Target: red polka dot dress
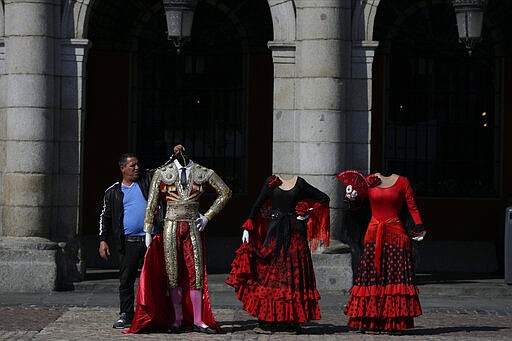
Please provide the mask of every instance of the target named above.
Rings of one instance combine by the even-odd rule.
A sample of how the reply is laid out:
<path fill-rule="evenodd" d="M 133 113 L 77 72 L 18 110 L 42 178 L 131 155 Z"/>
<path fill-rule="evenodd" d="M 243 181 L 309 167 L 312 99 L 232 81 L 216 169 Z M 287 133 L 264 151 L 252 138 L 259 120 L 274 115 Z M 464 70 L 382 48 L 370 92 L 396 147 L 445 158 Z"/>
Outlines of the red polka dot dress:
<path fill-rule="evenodd" d="M 308 225 L 306 220 L 297 219 L 296 204 L 307 198 L 324 204 L 327 212 L 329 199 L 327 195 L 310 185 L 299 176 L 295 185 L 291 190 L 283 190 L 277 186 L 271 186 L 272 178 L 267 179 L 258 198 L 252 208 L 249 219 L 243 227 L 250 230 L 250 243 L 244 243 L 238 250 L 232 265 L 232 270 L 226 283 L 234 287 L 238 297 L 242 301 L 244 310 L 261 321 L 276 323 L 298 324 L 321 318 L 318 302 L 320 296 L 317 290 L 315 277 L 308 240 Z M 257 223 L 259 215 L 267 209 L 265 203 L 270 204 L 268 220 L 263 223 Z M 330 228 L 327 222 L 326 229 Z"/>
<path fill-rule="evenodd" d="M 369 189 L 368 194 L 372 211 L 372 217 L 367 230 L 364 241 L 364 247 L 355 284 L 350 291 L 350 296 L 343 312 L 349 316 L 348 326 L 373 330 L 392 331 L 398 331 L 414 327 L 413 318 L 422 314 L 416 285 L 411 253 L 411 241 L 399 217 L 404 201 L 406 202 L 415 224 L 422 224 L 421 218 L 415 202 L 414 195 L 407 178 L 399 176 L 394 184 L 389 187 L 376 186 Z"/>

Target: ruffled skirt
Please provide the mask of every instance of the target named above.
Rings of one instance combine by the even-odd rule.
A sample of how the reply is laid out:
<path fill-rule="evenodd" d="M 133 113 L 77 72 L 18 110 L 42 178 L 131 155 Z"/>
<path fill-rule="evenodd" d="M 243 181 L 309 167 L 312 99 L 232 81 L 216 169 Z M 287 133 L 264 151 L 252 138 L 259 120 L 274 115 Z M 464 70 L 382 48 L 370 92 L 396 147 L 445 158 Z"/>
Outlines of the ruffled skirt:
<path fill-rule="evenodd" d="M 290 238 L 290 244 L 287 251 L 281 250 L 280 255 L 277 259 L 272 251 L 276 241 L 270 240 L 262 249 L 256 249 L 251 243 L 244 243 L 237 251 L 236 256 L 232 264 L 232 269 L 226 283 L 234 287 L 239 300 L 243 302 L 243 309 L 251 315 L 263 321 L 270 322 L 302 323 L 312 320 L 317 320 L 321 318 L 318 302 L 320 296 L 317 290 L 315 276 L 309 246 L 303 235 L 299 233 L 293 233 Z"/>
<path fill-rule="evenodd" d="M 421 307 L 418 296 L 419 292 L 415 284 L 415 277 L 410 249 L 410 241 L 403 243 L 390 243 L 385 241 L 382 246 L 382 259 L 380 273 L 378 275 L 375 265 L 375 242 L 366 242 L 364 248 L 356 282 L 350 291 L 350 298 L 344 310 L 345 314 L 349 316 L 348 326 L 373 330 L 397 331 L 415 327 L 413 318 L 422 314 Z"/>

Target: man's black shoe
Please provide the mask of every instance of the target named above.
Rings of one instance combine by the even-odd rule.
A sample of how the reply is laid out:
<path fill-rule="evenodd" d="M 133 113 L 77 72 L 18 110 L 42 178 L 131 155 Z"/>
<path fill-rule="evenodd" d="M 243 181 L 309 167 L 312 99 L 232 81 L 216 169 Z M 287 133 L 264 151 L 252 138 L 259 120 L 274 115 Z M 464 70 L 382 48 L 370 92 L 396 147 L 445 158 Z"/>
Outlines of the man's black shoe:
<path fill-rule="evenodd" d="M 217 334 L 217 330 L 214 329 L 207 326 L 208 327 L 202 327 L 195 325 L 194 324 L 192 332 L 199 332 L 209 334 Z"/>
<path fill-rule="evenodd" d="M 122 329 L 127 328 L 130 323 L 130 322 L 127 318 L 125 313 L 121 313 L 119 316 L 119 319 L 115 322 L 113 324 L 113 328 L 120 329 Z"/>

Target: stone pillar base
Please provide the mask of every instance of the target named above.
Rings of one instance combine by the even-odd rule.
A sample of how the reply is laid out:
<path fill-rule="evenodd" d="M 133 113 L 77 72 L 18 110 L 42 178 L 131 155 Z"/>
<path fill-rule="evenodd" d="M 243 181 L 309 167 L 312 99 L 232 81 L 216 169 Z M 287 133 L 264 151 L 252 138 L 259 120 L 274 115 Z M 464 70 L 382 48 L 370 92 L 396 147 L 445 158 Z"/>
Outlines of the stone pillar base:
<path fill-rule="evenodd" d="M 0 237 L 0 292 L 49 292 L 55 289 L 57 274 L 57 266 L 56 262 L 57 244 L 43 238 L 33 237 Z"/>
<path fill-rule="evenodd" d="M 320 254 L 314 253 L 312 256 L 316 278 L 317 289 L 321 292 L 324 291 L 335 291 L 340 293 L 348 293 L 348 292 L 352 286 L 353 279 L 352 268 L 352 261 L 350 253 L 335 254 Z"/>

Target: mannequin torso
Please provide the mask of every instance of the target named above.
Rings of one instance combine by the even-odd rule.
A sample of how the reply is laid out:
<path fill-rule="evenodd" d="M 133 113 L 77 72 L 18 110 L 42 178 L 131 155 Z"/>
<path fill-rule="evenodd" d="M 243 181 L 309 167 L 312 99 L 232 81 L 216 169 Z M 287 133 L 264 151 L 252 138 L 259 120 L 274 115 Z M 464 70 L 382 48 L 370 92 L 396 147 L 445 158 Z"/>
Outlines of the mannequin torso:
<path fill-rule="evenodd" d="M 377 187 L 386 188 L 391 187 L 395 184 L 398 179 L 399 175 L 395 174 L 392 174 L 388 176 L 385 176 L 380 173 L 375 173 L 381 180 L 381 184 Z"/>

